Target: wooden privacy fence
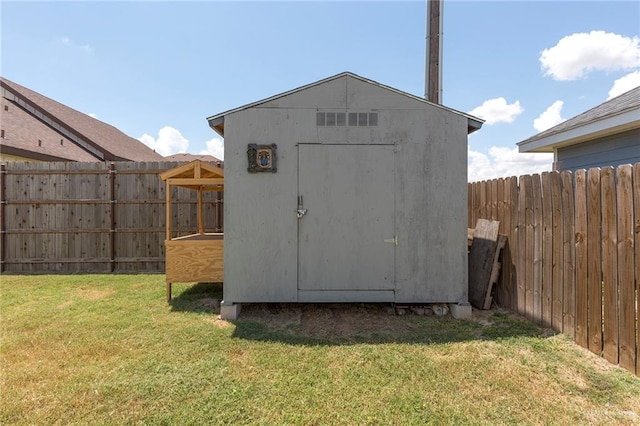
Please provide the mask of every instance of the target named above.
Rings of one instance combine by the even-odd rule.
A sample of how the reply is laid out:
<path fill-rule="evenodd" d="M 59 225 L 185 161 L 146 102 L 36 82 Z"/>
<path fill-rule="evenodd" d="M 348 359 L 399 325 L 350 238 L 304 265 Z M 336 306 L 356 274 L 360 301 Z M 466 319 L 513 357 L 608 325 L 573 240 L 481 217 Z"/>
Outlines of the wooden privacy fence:
<path fill-rule="evenodd" d="M 640 164 L 564 173 L 552 172 L 472 183 L 468 184 L 468 227 L 474 227 L 477 218 L 500 220 L 500 232 L 508 237 L 507 247 L 503 251 L 503 271 L 494 295 L 498 305 L 515 310 L 535 322 L 571 336 L 575 342 L 610 361 L 640 375 L 640 338 L 639 315 L 640 295 Z"/>
<path fill-rule="evenodd" d="M 165 206 L 165 184 L 158 178 L 158 173 L 185 163 L 174 162 L 56 163 L 12 163 L 0 164 L 0 271 L 13 273 L 134 272 L 164 272 Z M 172 217 L 173 237 L 197 232 L 197 197 L 194 191 L 177 188 L 172 191 L 173 206 Z M 222 232 L 222 196 L 211 192 L 204 197 L 205 227 L 208 231 Z"/>

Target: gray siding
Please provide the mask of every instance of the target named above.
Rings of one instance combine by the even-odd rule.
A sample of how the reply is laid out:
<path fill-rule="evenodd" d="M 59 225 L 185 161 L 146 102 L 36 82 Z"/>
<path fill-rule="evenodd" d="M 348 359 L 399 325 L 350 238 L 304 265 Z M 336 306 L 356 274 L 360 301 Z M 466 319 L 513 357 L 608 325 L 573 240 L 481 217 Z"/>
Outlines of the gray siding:
<path fill-rule="evenodd" d="M 296 215 L 299 175 L 299 144 L 343 145 L 393 145 L 395 234 L 398 238 L 394 261 L 395 281 L 394 301 L 404 303 L 457 302 L 467 301 L 467 189 L 467 118 L 455 113 L 357 79 L 344 77 L 260 105 L 231 113 L 225 117 L 225 205 L 224 298 L 226 302 L 321 302 L 325 301 L 360 302 L 390 301 L 385 291 L 363 292 L 352 289 L 330 290 L 298 290 L 299 258 L 298 244 L 299 230 Z M 374 127 L 316 127 L 316 112 L 331 109 L 346 111 L 377 111 L 379 124 Z M 275 143 L 278 147 L 278 173 L 248 174 L 246 150 L 249 143 L 268 144 Z M 358 239 L 358 231 L 352 228 L 346 238 Z M 326 182 L 318 181 L 321 188 Z"/>
<path fill-rule="evenodd" d="M 615 135 L 576 145 L 558 149 L 557 160 L 561 162 L 560 169 L 574 171 L 580 169 L 587 169 L 595 167 L 612 166 L 617 166 L 623 164 L 634 164 L 640 161 L 640 128 L 630 131 Z"/>

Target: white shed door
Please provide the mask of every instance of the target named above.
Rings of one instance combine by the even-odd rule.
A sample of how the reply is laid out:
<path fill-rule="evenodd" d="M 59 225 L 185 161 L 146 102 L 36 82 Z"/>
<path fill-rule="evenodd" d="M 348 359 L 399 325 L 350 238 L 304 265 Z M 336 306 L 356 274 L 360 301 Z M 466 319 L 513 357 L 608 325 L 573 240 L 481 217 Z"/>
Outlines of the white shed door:
<path fill-rule="evenodd" d="M 299 195 L 306 213 L 298 220 L 299 234 L 299 267 L 298 286 L 299 290 L 356 291 L 379 290 L 394 290 L 394 274 L 395 237 L 394 230 L 394 147 L 387 145 L 337 145 L 299 144 Z"/>

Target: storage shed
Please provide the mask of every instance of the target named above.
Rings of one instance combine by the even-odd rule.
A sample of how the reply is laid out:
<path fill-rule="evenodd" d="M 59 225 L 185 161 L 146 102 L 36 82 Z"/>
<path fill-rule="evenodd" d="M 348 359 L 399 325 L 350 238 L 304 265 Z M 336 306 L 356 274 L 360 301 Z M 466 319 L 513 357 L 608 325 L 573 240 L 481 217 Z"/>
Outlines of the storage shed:
<path fill-rule="evenodd" d="M 467 270 L 467 135 L 482 126 L 479 119 L 353 74 L 346 72 L 281 94 L 209 117 L 209 127 L 225 138 L 225 216 L 223 317 L 234 319 L 241 303 L 266 302 L 386 302 L 407 304 L 452 303 L 453 315 L 469 315 Z"/>

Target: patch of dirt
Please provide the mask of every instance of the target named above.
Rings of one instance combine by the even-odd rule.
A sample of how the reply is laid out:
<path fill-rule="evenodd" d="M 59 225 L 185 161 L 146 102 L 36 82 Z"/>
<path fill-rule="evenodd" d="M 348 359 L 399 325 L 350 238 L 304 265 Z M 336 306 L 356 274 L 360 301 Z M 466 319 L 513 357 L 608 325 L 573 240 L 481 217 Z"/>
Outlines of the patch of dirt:
<path fill-rule="evenodd" d="M 263 324 L 271 329 L 282 329 L 294 328 L 300 330 L 305 336 L 323 338 L 328 337 L 347 338 L 355 336 L 377 334 L 390 335 L 409 332 L 416 326 L 413 318 L 420 316 L 433 316 L 430 306 L 398 306 L 394 308 L 391 304 L 377 304 L 355 303 L 349 304 L 327 303 L 325 304 L 243 304 L 240 315 L 240 320 L 254 321 Z M 451 315 L 447 314 L 445 318 Z"/>
<path fill-rule="evenodd" d="M 219 313 L 220 311 L 220 302 L 222 302 L 218 299 L 212 298 L 203 298 L 198 300 L 198 302 L 199 306 L 212 309 L 215 312 Z"/>
<path fill-rule="evenodd" d="M 98 300 L 107 297 L 115 292 L 112 290 L 99 290 L 87 288 L 81 288 L 77 290 L 77 294 L 80 298 L 91 301 Z"/>
<path fill-rule="evenodd" d="M 59 310 L 65 309 L 72 305 L 74 302 L 70 300 L 62 303 L 57 306 L 57 309 L 61 309 Z"/>

